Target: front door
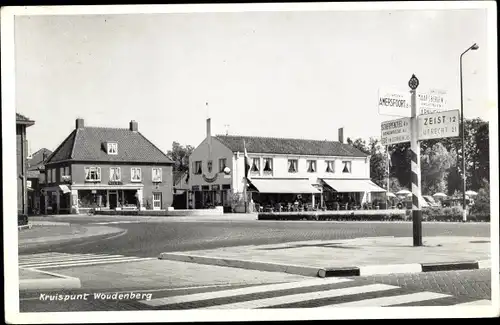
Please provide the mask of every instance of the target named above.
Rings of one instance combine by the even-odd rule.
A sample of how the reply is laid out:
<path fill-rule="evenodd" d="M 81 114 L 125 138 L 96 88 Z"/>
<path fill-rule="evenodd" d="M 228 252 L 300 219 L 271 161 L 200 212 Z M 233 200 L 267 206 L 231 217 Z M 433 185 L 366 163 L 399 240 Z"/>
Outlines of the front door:
<path fill-rule="evenodd" d="M 161 209 L 162 193 L 160 192 L 156 192 L 154 193 L 153 194 L 153 210 L 159 210 Z"/>
<path fill-rule="evenodd" d="M 109 194 L 109 205 L 110 209 L 115 209 L 117 206 L 117 202 L 118 198 L 117 193 L 116 191 L 110 191 Z"/>

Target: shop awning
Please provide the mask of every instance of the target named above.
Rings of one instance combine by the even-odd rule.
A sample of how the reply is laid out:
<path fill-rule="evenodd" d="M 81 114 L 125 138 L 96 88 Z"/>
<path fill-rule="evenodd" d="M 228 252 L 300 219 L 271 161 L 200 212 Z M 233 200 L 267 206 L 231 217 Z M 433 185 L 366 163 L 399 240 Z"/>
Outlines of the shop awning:
<path fill-rule="evenodd" d="M 67 185 L 66 185 L 59 185 L 59 187 L 62 191 L 64 194 L 72 192 L 71 191 L 68 187 Z"/>
<path fill-rule="evenodd" d="M 312 186 L 312 185 L 308 179 L 252 179 L 251 182 L 254 187 L 261 193 L 273 193 L 296 194 L 319 193 L 319 190 Z"/>
<path fill-rule="evenodd" d="M 370 180 L 364 179 L 322 179 L 326 184 L 333 189 L 338 192 L 386 192 L 386 190 L 380 187 L 374 183 Z"/>

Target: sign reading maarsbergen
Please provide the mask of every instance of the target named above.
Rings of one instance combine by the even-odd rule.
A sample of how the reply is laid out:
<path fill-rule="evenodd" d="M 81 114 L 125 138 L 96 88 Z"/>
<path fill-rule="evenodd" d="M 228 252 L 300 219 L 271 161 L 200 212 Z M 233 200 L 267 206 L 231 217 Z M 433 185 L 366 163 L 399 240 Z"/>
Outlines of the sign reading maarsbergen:
<path fill-rule="evenodd" d="M 417 93 L 417 107 L 419 111 L 419 114 L 429 114 L 441 111 L 447 110 L 447 95 L 445 91 L 433 89 L 426 93 Z"/>
<path fill-rule="evenodd" d="M 411 115 L 411 101 L 410 92 L 406 91 L 390 89 L 379 89 L 379 96 L 378 105 L 380 114 L 387 115 L 410 117 Z"/>
<path fill-rule="evenodd" d="M 410 132 L 410 117 L 389 121 L 382 122 L 381 127 L 381 145 L 390 145 L 403 142 L 409 142 L 411 133 Z"/>
<path fill-rule="evenodd" d="M 459 116 L 459 110 L 452 110 L 450 111 L 444 111 L 430 114 L 420 115 L 418 117 L 418 140 L 423 140 L 430 139 L 451 137 L 455 137 L 459 135 L 459 125 L 460 121 Z"/>

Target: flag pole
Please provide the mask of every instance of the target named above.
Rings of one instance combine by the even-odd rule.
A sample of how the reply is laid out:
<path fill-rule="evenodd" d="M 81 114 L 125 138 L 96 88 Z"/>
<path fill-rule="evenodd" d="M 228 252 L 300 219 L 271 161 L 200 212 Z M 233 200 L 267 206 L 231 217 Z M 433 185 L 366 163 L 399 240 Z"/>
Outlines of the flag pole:
<path fill-rule="evenodd" d="M 387 191 L 390 192 L 390 170 L 391 160 L 391 156 L 389 152 L 388 145 L 386 147 L 386 151 L 388 156 L 387 173 Z"/>

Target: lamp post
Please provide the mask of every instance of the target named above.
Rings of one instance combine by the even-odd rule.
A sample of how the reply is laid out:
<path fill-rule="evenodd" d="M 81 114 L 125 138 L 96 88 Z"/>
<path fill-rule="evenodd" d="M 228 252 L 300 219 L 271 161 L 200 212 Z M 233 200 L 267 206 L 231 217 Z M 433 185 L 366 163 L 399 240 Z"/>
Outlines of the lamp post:
<path fill-rule="evenodd" d="M 479 46 L 475 43 L 471 46 L 460 55 L 460 82 L 461 104 L 461 121 L 462 135 L 461 139 L 462 143 L 462 159 L 463 169 L 462 173 L 463 179 L 463 219 L 464 223 L 467 219 L 466 204 L 466 171 L 465 148 L 465 126 L 464 122 L 463 103 L 463 91 L 462 68 L 462 56 L 470 50 L 478 50 Z"/>

